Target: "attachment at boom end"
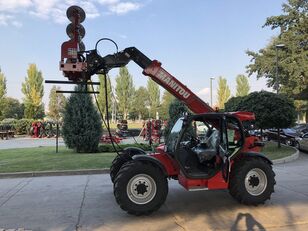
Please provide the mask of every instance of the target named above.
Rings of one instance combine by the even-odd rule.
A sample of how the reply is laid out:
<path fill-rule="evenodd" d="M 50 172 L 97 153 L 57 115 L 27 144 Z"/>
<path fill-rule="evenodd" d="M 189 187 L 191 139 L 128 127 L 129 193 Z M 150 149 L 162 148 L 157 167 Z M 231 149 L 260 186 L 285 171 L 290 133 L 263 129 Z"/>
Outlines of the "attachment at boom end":
<path fill-rule="evenodd" d="M 85 35 L 85 30 L 81 23 L 85 20 L 86 16 L 85 11 L 81 7 L 77 6 L 72 6 L 67 9 L 66 15 L 71 22 L 66 28 L 66 32 L 70 39 L 62 44 L 61 49 L 61 53 L 60 70 L 63 71 L 64 76 L 73 81 L 89 80 L 91 77 L 86 75 L 87 64 L 84 60 L 82 54 L 85 50 L 85 46 L 82 40 Z"/>

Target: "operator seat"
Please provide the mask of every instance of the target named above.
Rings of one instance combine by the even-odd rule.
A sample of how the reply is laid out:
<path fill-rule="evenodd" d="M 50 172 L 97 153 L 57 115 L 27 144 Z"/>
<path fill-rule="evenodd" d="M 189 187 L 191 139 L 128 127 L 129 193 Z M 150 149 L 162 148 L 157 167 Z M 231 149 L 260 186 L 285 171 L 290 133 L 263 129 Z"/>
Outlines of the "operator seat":
<path fill-rule="evenodd" d="M 209 161 L 214 158 L 217 154 L 217 149 L 219 142 L 219 133 L 216 129 L 215 131 L 213 131 L 209 138 L 205 140 L 206 141 L 200 143 L 191 150 L 196 154 L 200 162 L 201 163 L 205 163 L 203 162 Z"/>

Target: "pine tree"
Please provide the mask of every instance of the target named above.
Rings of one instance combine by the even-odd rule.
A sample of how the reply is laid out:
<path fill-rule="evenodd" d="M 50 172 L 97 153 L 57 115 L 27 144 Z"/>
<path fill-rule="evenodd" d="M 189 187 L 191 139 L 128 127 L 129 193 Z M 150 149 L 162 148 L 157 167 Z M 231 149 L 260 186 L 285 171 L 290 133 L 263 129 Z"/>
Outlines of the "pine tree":
<path fill-rule="evenodd" d="M 230 90 L 228 85 L 227 84 L 227 80 L 224 78 L 220 76 L 218 79 L 217 99 L 218 100 L 217 104 L 218 104 L 219 109 L 224 109 L 224 105 L 226 103 L 230 96 Z"/>
<path fill-rule="evenodd" d="M 101 118 L 96 108 L 93 103 L 91 96 L 88 94 L 72 94 L 68 99 L 68 101 L 65 107 L 63 123 L 63 135 L 64 141 L 67 147 L 73 149 L 77 152 L 81 153 L 90 152 L 95 152 L 97 151 L 102 132 Z M 86 87 L 82 86 L 78 86 L 74 89 L 77 91 L 84 91 Z"/>
<path fill-rule="evenodd" d="M 149 79 L 147 83 L 147 88 L 149 96 L 150 115 L 153 118 L 157 117 L 156 116 L 156 112 L 158 111 L 160 104 L 160 92 L 158 84 L 153 81 L 154 80 Z"/>
<path fill-rule="evenodd" d="M 245 96 L 249 94 L 250 88 L 249 84 L 248 77 L 247 77 L 244 75 L 238 75 L 236 78 L 236 84 L 237 82 L 236 89 L 236 94 L 237 98 L 239 96 Z"/>
<path fill-rule="evenodd" d="M 116 93 L 118 101 L 118 105 L 120 113 L 122 113 L 124 119 L 127 119 L 129 111 L 131 107 L 133 99 L 134 91 L 134 89 L 132 77 L 129 73 L 127 68 L 125 67 L 121 67 L 119 73 L 119 74 L 116 78 Z"/>
<path fill-rule="evenodd" d="M 1 68 L 0 71 L 0 100 L 5 97 L 7 89 L 6 88 L 6 83 L 7 81 L 5 76 L 4 73 L 1 72 Z"/>
<path fill-rule="evenodd" d="M 49 109 L 48 116 L 54 120 L 59 121 L 62 116 L 66 102 L 66 100 L 65 96 L 61 93 L 56 93 L 57 90 L 60 90 L 60 87 L 53 86 L 50 92 L 49 98 L 48 111 Z"/>
<path fill-rule="evenodd" d="M 5 75 L 1 72 L 1 68 L 0 70 L 0 118 L 4 117 L 3 116 L 3 111 L 6 92 L 7 88 L 6 90 L 6 79 Z"/>
<path fill-rule="evenodd" d="M 41 71 L 38 71 L 37 66 L 34 64 L 30 64 L 28 69 L 27 72 L 27 76 L 24 83 L 22 83 L 22 93 L 24 94 L 25 116 L 25 117 L 30 119 L 32 118 L 36 119 L 39 118 L 43 118 L 44 114 L 44 106 L 42 102 L 42 98 L 44 94 L 43 80 L 42 73 Z"/>

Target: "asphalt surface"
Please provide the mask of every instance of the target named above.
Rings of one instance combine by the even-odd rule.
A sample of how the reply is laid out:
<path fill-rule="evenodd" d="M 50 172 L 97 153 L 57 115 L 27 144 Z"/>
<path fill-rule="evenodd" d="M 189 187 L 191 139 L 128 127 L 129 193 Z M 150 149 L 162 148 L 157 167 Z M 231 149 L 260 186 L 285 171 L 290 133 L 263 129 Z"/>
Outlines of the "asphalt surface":
<path fill-rule="evenodd" d="M 11 138 L 7 140 L 1 140 L 0 138 L 0 149 L 4 149 L 21 148 L 42 147 L 43 146 L 56 146 L 56 139 L 54 138 L 38 138 L 25 137 L 21 138 Z M 59 146 L 65 146 L 65 145 L 62 138 L 59 138 L 58 143 L 59 141 Z"/>
<path fill-rule="evenodd" d="M 11 138 L 7 140 L 1 140 L 0 138 L 0 149 L 25 148 L 37 147 L 52 146 L 56 146 L 56 139 L 54 138 L 37 138 L 25 137 L 23 138 Z M 130 137 L 125 139 L 124 139 L 120 142 L 123 144 L 130 144 L 135 143 L 135 140 L 136 140 L 139 143 L 144 143 L 144 141 L 140 138 L 142 137 L 137 137 L 136 136 L 134 141 L 134 139 Z M 65 146 L 64 142 L 62 138 L 59 138 L 59 146 Z"/>
<path fill-rule="evenodd" d="M 127 214 L 119 208 L 114 199 L 112 184 L 108 175 L 93 175 L 8 179 L 0 179 L 0 229 L 11 229 L 24 228 L 28 230 L 42 230 L 46 231 L 75 230 L 144 230 L 148 231 L 157 230 L 277 230 L 308 230 L 308 154 L 301 153 L 299 159 L 290 163 L 275 166 L 277 184 L 271 200 L 260 206 L 244 206 L 233 200 L 226 190 L 212 191 L 186 192 L 175 180 L 169 182 L 169 194 L 165 203 L 160 210 L 149 216 L 137 217 Z"/>

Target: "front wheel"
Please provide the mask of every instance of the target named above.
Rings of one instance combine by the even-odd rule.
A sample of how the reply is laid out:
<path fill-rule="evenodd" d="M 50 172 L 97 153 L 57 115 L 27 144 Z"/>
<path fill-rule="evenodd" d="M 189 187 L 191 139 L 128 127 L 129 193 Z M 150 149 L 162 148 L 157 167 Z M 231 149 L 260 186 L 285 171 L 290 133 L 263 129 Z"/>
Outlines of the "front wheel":
<path fill-rule="evenodd" d="M 267 200 L 270 199 L 271 195 L 274 191 L 275 179 L 275 173 L 273 172 L 271 164 L 261 158 L 245 158 L 245 159 L 235 162 L 230 176 L 230 182 L 229 191 L 232 197 L 233 197 L 241 203 L 249 205 L 255 205 L 263 203 Z"/>
<path fill-rule="evenodd" d="M 146 215 L 158 210 L 165 201 L 166 197 L 168 193 L 168 184 L 167 179 L 159 167 L 154 165 L 150 163 L 138 161 L 129 161 L 122 166 L 115 179 L 114 184 L 114 194 L 117 202 L 121 208 L 131 214 L 138 215 Z"/>

